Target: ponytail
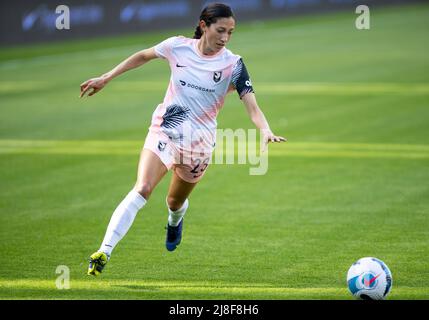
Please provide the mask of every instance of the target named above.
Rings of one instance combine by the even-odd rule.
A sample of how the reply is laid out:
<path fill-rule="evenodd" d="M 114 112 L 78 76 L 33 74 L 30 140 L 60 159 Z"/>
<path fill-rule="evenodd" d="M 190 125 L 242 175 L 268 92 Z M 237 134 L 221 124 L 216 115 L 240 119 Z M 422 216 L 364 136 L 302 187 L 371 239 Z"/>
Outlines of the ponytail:
<path fill-rule="evenodd" d="M 201 29 L 199 25 L 198 25 L 195 30 L 193 38 L 196 39 L 200 39 L 202 35 L 203 34 Z"/>

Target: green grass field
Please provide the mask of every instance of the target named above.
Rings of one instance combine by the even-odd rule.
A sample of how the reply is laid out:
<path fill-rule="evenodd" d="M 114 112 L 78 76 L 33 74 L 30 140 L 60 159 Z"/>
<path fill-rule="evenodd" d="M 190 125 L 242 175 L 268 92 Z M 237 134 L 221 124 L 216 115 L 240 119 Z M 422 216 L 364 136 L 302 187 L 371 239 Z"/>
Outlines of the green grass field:
<path fill-rule="evenodd" d="M 393 273 L 393 287 L 389 299 L 429 299 L 429 43 L 429 5 L 375 9 L 371 10 L 371 30 L 359 31 L 354 27 L 355 13 L 349 12 L 248 24 L 239 22 L 229 48 L 244 57 L 259 103 L 276 134 L 288 137 L 289 142 L 270 146 L 269 172 L 262 176 L 249 176 L 249 165 L 212 165 L 190 199 L 182 244 L 174 253 L 167 252 L 164 246 L 166 216 L 165 197 L 171 173 L 160 184 L 126 236 L 116 249 L 102 276 L 95 279 L 86 275 L 87 259 L 99 246 L 113 210 L 135 183 L 137 161 L 155 106 L 162 100 L 169 78 L 168 65 L 160 59 L 113 80 L 101 93 L 87 99 L 78 99 L 79 84 L 88 78 L 102 74 L 131 54 L 178 33 L 190 36 L 194 30 L 185 30 L 16 48 L 3 48 L 0 53 L 0 299 L 353 299 L 346 288 L 346 274 L 349 267 L 358 257 L 375 256 L 387 263 Z M 243 106 L 235 93 L 230 95 L 219 117 L 219 128 L 253 128 Z M 67 265 L 71 270 L 70 290 L 58 290 L 55 285 L 57 265 Z"/>

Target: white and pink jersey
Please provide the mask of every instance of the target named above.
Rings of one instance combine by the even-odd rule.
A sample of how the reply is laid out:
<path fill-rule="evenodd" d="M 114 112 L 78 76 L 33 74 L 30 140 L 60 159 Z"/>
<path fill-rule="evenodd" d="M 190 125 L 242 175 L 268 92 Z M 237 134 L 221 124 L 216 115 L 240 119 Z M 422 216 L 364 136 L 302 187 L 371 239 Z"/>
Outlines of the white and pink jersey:
<path fill-rule="evenodd" d="M 199 149 L 213 150 L 216 139 L 217 116 L 224 103 L 225 97 L 232 86 L 236 88 L 241 98 L 246 92 L 254 92 L 245 66 L 240 56 L 233 54 L 230 50 L 223 48 L 216 54 L 212 56 L 203 55 L 197 47 L 198 39 L 194 39 L 179 36 L 169 38 L 154 47 L 157 56 L 168 60 L 171 71 L 171 76 L 169 84 L 164 100 L 153 113 L 151 126 L 149 130 L 154 133 L 164 132 L 172 142 L 180 146 L 182 150 L 192 150 L 198 145 Z"/>

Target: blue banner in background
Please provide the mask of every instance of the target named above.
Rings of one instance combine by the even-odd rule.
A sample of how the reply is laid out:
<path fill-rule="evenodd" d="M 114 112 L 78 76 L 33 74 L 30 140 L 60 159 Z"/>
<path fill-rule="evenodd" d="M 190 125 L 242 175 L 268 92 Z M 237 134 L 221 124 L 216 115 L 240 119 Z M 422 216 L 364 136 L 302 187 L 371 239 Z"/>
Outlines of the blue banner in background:
<path fill-rule="evenodd" d="M 62 41 L 73 39 L 144 32 L 152 30 L 183 28 L 189 27 L 193 31 L 197 23 L 202 8 L 214 1 L 180 0 L 150 1 L 146 0 L 71 0 L 67 1 L 57 0 L 26 0 L 28 1 L 0 2 L 0 24 L 1 28 L 0 41 L 1 46 L 30 43 L 57 41 Z M 399 4 L 422 1 L 388 0 L 359 0 L 231 0 L 222 2 L 229 5 L 233 8 L 238 21 L 261 20 L 291 15 L 339 10 L 353 10 L 359 4 L 374 5 Z M 66 13 L 57 13 L 56 8 L 61 5 L 69 7 L 69 28 L 59 28 L 57 22 L 65 17 Z"/>

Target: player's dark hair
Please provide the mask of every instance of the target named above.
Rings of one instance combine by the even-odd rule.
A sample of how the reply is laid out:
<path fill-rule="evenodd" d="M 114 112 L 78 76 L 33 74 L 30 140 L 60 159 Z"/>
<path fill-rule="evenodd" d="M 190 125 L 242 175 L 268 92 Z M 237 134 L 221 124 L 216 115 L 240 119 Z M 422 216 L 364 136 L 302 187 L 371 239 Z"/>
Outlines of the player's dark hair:
<path fill-rule="evenodd" d="M 201 13 L 199 21 L 203 20 L 209 28 L 212 23 L 216 23 L 218 18 L 227 18 L 231 17 L 235 18 L 232 9 L 228 6 L 224 4 L 220 3 L 211 3 L 204 8 Z M 193 39 L 200 39 L 203 33 L 198 23 L 194 35 Z"/>

